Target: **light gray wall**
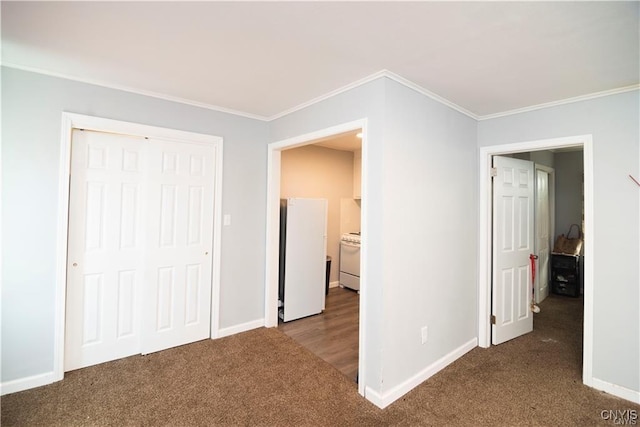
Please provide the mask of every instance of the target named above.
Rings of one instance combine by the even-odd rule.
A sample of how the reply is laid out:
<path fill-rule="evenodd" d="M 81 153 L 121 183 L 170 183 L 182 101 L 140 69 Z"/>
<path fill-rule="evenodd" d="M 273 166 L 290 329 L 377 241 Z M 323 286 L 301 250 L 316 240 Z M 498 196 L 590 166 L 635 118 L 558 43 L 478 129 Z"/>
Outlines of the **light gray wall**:
<path fill-rule="evenodd" d="M 637 186 L 629 179 L 628 174 L 639 176 L 640 136 L 640 99 L 638 90 L 620 94 L 479 122 L 478 131 L 478 146 L 484 146 L 586 134 L 593 135 L 594 174 L 594 236 L 586 236 L 594 245 L 594 292 L 593 377 L 637 392 L 640 388 L 640 314 L 638 307 L 640 299 L 640 276 L 638 266 L 640 255 L 639 239 L 640 233 L 640 193 Z"/>
<path fill-rule="evenodd" d="M 266 203 L 266 142 L 268 138 L 268 125 L 260 121 L 134 94 L 3 67 L 2 74 L 2 376 L 3 382 L 53 371 L 53 341 L 59 160 L 60 156 L 61 114 L 64 111 L 221 136 L 224 140 L 223 212 L 232 214 L 232 225 L 223 228 L 222 245 L 220 326 L 224 328 L 263 318 L 264 304 L 265 215 Z"/>
<path fill-rule="evenodd" d="M 511 157 L 519 159 L 531 161 L 537 164 L 552 167 L 554 166 L 554 152 L 548 150 L 538 151 L 509 154 L 504 157 Z"/>
<path fill-rule="evenodd" d="M 553 168 L 555 161 L 555 155 L 552 151 L 546 150 L 541 151 L 535 151 L 530 153 L 530 160 L 537 164 L 547 166 Z"/>
<path fill-rule="evenodd" d="M 365 261 L 367 320 L 366 338 L 368 363 L 365 384 L 380 393 L 386 392 L 476 336 L 477 219 L 469 213 L 477 212 L 477 146 L 481 146 L 593 133 L 595 165 L 595 287 L 594 374 L 596 378 L 634 390 L 640 390 L 639 358 L 640 354 L 639 275 L 639 193 L 626 174 L 639 175 L 639 100 L 638 91 L 479 122 L 475 121 L 384 77 L 268 123 L 57 78 L 2 68 L 2 187 L 3 193 L 2 382 L 48 372 L 53 369 L 53 311 L 56 250 L 55 246 L 61 111 L 66 111 L 216 135 L 224 138 L 223 212 L 233 215 L 232 225 L 223 229 L 222 252 L 221 327 L 227 327 L 262 318 L 264 305 L 265 220 L 266 202 L 266 141 L 277 141 L 362 118 L 368 119 L 364 172 L 363 245 L 367 245 Z M 420 345 L 420 327 L 429 325 L 429 340 L 426 346 Z"/>
<path fill-rule="evenodd" d="M 477 337 L 477 220 L 471 213 L 477 210 L 478 197 L 474 183 L 477 178 L 476 121 L 395 81 L 386 80 L 384 183 L 384 278 L 383 393 L 408 380 L 443 357 Z M 421 343 L 421 329 L 428 325 L 428 340 L 426 344 Z"/>
<path fill-rule="evenodd" d="M 530 157 L 531 157 L 529 152 L 522 152 L 524 153 L 519 153 L 507 154 L 503 157 L 509 157 L 523 160 L 530 161 Z"/>
<path fill-rule="evenodd" d="M 362 214 L 367 223 L 363 223 L 362 234 L 363 245 L 367 245 L 362 274 L 366 279 L 367 290 L 361 293 L 361 304 L 365 297 L 368 313 L 366 335 L 367 372 L 359 377 L 365 385 L 380 392 L 382 377 L 382 327 L 384 320 L 382 314 L 383 278 L 386 250 L 383 237 L 384 221 L 384 211 L 383 188 L 387 173 L 384 166 L 385 144 L 384 112 L 385 92 L 385 78 L 376 80 L 330 98 L 278 119 L 270 123 L 271 141 L 275 142 L 360 119 L 367 118 L 367 135 L 363 149 L 366 154 L 366 165 L 363 165 L 363 187 Z"/>
<path fill-rule="evenodd" d="M 382 394 L 405 382 L 453 350 L 476 337 L 476 219 L 468 214 L 476 210 L 477 198 L 474 184 L 476 177 L 476 125 L 475 121 L 387 78 L 377 80 L 272 122 L 272 140 L 277 141 L 364 117 L 368 119 L 365 168 L 363 178 L 366 189 L 362 202 L 363 216 L 367 218 L 363 230 L 363 243 L 367 251 L 363 273 L 366 277 L 364 294 L 367 307 L 367 359 L 366 386 Z M 429 325 L 429 343 L 421 345 L 421 326 Z"/>
<path fill-rule="evenodd" d="M 555 159 L 555 187 L 556 191 L 555 210 L 555 214 L 556 234 L 566 234 L 569 230 L 570 224 L 576 224 L 582 228 L 582 217 L 583 191 L 582 184 L 584 168 L 582 151 L 574 151 L 572 152 L 561 152 L 556 154 Z M 575 237 L 575 228 L 571 236 Z"/>

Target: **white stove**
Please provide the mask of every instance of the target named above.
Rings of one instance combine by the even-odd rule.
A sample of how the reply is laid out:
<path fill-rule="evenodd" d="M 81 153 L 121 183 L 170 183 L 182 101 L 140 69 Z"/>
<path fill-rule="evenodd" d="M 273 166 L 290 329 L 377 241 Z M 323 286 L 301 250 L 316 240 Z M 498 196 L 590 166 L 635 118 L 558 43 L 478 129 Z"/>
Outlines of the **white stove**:
<path fill-rule="evenodd" d="M 341 236 L 341 241 L 360 244 L 361 242 L 361 237 L 360 232 L 355 232 L 351 233 L 346 233 Z"/>
<path fill-rule="evenodd" d="M 346 233 L 341 236 L 340 255 L 340 272 L 339 279 L 341 287 L 346 287 L 358 291 L 360 287 L 360 255 L 361 239 L 360 232 L 355 233 Z"/>

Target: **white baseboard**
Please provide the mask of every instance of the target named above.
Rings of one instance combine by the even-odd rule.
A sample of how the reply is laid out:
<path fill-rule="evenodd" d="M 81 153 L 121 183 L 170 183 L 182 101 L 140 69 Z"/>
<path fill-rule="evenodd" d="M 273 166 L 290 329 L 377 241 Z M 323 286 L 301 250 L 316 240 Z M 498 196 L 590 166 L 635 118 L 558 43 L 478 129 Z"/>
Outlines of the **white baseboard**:
<path fill-rule="evenodd" d="M 335 282 L 330 282 L 329 285 L 330 288 L 338 287 L 339 285 L 339 281 L 333 281 Z"/>
<path fill-rule="evenodd" d="M 383 409 L 444 368 L 474 348 L 478 345 L 477 336 L 471 340 L 447 354 L 412 377 L 382 394 L 379 393 L 369 387 L 366 386 L 365 397 L 375 405 Z"/>
<path fill-rule="evenodd" d="M 378 407 L 382 409 L 384 409 L 388 404 L 387 402 L 385 405 L 385 399 L 378 393 L 374 390 L 372 389 L 368 386 L 366 386 L 365 389 L 365 398 Z"/>
<path fill-rule="evenodd" d="M 18 392 L 34 388 L 50 384 L 59 380 L 53 371 L 24 378 L 23 378 L 0 383 L 0 395 L 3 395 Z"/>
<path fill-rule="evenodd" d="M 608 382 L 596 378 L 592 378 L 592 382 L 591 386 L 596 389 L 632 402 L 640 405 L 640 391 L 633 390 Z"/>
<path fill-rule="evenodd" d="M 254 329 L 265 326 L 265 319 L 256 319 L 256 320 L 233 326 L 219 329 L 217 334 L 211 338 L 220 338 L 251 330 Z"/>

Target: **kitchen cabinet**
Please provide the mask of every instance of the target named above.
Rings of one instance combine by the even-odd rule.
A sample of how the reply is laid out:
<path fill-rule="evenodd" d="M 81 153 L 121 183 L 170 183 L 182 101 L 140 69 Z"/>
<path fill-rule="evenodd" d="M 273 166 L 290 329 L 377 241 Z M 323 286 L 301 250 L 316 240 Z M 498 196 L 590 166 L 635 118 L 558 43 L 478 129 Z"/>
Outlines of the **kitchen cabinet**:
<path fill-rule="evenodd" d="M 358 200 L 361 199 L 361 182 L 362 160 L 362 153 L 361 149 L 354 151 L 353 179 L 353 198 Z"/>

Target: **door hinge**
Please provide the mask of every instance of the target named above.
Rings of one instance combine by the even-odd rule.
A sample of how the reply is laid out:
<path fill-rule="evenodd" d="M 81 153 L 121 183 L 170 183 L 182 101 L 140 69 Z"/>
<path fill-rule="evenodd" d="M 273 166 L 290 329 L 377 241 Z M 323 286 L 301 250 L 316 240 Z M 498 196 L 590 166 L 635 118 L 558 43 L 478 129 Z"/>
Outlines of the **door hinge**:
<path fill-rule="evenodd" d="M 495 325 L 496 323 L 496 317 L 495 315 L 491 315 L 490 317 L 490 321 L 492 325 Z"/>
<path fill-rule="evenodd" d="M 492 177 L 496 177 L 498 175 L 498 171 L 497 167 L 492 167 L 490 170 L 490 176 Z"/>

